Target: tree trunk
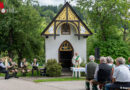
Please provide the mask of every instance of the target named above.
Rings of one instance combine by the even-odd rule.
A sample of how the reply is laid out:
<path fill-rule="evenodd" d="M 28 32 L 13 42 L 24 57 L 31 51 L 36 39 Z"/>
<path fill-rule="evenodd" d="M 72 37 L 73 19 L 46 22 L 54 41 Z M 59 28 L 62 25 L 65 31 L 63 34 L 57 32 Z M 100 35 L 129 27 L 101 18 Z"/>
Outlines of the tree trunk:
<path fill-rule="evenodd" d="M 12 48 L 13 42 L 13 28 L 11 27 L 9 31 L 9 47 L 10 47 L 8 51 L 8 53 L 9 57 L 13 58 Z"/>
<path fill-rule="evenodd" d="M 125 24 L 123 28 L 124 28 L 123 36 L 123 40 L 126 41 L 126 28 L 127 30 L 126 26 Z"/>
<path fill-rule="evenodd" d="M 18 67 L 20 67 L 20 64 L 22 59 L 22 55 L 21 50 L 16 51 L 18 52 L 18 58 L 19 56 L 18 61 Z"/>

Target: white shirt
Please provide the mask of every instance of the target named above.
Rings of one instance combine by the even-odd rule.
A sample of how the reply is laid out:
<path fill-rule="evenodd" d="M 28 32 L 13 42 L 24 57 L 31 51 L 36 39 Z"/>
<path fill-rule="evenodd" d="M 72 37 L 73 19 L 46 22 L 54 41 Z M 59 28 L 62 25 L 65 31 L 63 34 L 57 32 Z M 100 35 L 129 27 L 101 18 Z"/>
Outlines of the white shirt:
<path fill-rule="evenodd" d="M 120 65 L 116 67 L 115 68 L 113 75 L 113 78 L 117 79 L 116 80 L 116 82 L 130 82 L 130 72 L 128 67 L 124 65 Z"/>
<path fill-rule="evenodd" d="M 76 60 L 77 56 L 75 56 L 72 58 L 72 62 L 74 66 L 76 64 Z M 79 64 L 81 64 L 82 60 L 80 56 L 79 55 L 78 62 L 79 60 Z"/>
<path fill-rule="evenodd" d="M 94 75 L 94 79 L 97 79 L 97 74 L 99 70 L 99 64 L 96 68 Z"/>
<path fill-rule="evenodd" d="M 4 62 L 0 62 L 0 67 L 5 68 L 7 67 L 2 63 Z"/>

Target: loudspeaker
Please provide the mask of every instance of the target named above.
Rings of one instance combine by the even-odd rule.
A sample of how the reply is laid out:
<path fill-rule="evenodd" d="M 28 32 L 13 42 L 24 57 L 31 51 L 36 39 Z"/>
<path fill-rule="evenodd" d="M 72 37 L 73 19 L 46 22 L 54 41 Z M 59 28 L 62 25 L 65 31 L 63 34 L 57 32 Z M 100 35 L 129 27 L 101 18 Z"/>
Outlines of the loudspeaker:
<path fill-rule="evenodd" d="M 99 60 L 100 56 L 100 48 L 95 48 L 95 59 L 98 60 Z"/>

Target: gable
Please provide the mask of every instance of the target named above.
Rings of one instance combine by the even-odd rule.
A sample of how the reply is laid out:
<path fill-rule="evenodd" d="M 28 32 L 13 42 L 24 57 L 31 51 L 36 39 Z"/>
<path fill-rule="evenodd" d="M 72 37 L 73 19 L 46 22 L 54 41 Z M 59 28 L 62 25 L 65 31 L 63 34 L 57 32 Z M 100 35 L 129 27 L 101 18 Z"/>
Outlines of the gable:
<path fill-rule="evenodd" d="M 60 11 L 52 21 L 45 29 L 42 33 L 42 35 L 49 36 L 49 35 L 57 37 L 55 36 L 59 35 L 57 34 L 57 30 L 60 25 L 64 23 L 69 23 L 76 27 L 77 31 L 76 29 L 77 34 L 76 34 L 78 37 L 83 36 L 88 36 L 92 34 L 92 33 L 85 24 L 79 17 L 73 9 L 69 4 L 68 1 L 62 8 Z"/>

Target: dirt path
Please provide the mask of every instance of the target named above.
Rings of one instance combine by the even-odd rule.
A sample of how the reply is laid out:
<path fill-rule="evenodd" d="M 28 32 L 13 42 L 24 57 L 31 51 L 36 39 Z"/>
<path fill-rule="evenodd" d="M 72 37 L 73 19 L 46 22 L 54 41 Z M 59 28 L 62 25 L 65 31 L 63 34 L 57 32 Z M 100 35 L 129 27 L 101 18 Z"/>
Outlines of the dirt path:
<path fill-rule="evenodd" d="M 33 82 L 20 79 L 15 79 L 13 78 L 8 80 L 0 79 L 0 86 L 1 90 L 85 90 L 85 85 L 84 81 L 72 81 L 58 82 L 50 82 L 36 83 Z"/>

